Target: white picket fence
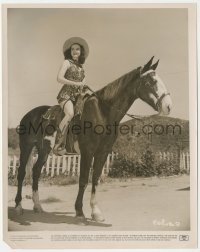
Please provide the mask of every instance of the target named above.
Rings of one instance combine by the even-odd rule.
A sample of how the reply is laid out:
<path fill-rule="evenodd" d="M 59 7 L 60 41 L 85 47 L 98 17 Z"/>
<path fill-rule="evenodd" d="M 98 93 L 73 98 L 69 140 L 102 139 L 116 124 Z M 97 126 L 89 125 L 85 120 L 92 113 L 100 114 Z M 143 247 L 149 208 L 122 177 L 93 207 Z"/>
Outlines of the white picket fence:
<path fill-rule="evenodd" d="M 188 174 L 190 171 L 190 157 L 189 152 L 179 152 L 181 153 L 173 152 L 156 152 L 156 155 L 155 155 L 157 163 L 162 163 L 164 161 L 171 161 L 171 162 L 179 164 L 180 170 L 181 171 L 186 171 Z"/>
<path fill-rule="evenodd" d="M 65 155 L 63 156 L 49 155 L 46 164 L 42 167 L 42 171 L 41 172 L 51 176 L 52 177 L 61 174 L 69 175 L 73 176 L 75 175 L 79 175 L 80 171 L 80 159 L 81 159 L 80 155 Z M 19 166 L 19 159 L 18 157 L 14 155 L 13 157 L 9 156 L 8 159 L 8 170 L 12 172 L 14 176 Z M 114 159 L 116 154 L 114 153 L 110 153 L 112 154 L 109 154 L 103 168 L 102 175 L 107 175 Z M 32 166 L 34 165 L 37 160 L 37 156 L 38 155 L 34 156 L 32 162 Z"/>
<path fill-rule="evenodd" d="M 49 155 L 48 159 L 46 163 L 43 167 L 42 169 L 42 173 L 46 173 L 44 174 L 49 175 L 52 177 L 61 174 L 69 175 L 73 176 L 75 175 L 79 175 L 80 171 L 80 159 L 81 159 L 80 155 L 69 155 L 61 156 Z M 155 154 L 156 160 L 159 164 L 160 163 L 164 161 L 169 161 L 179 163 L 179 166 L 181 171 L 186 171 L 188 174 L 190 171 L 190 157 L 189 152 L 181 152 L 178 156 L 178 153 L 172 152 L 156 152 Z M 8 159 L 8 170 L 11 171 L 13 175 L 15 175 L 17 168 L 18 170 L 19 164 L 19 158 L 16 156 L 9 156 Z M 102 175 L 107 175 L 117 154 L 113 153 L 112 153 L 108 155 L 107 159 L 103 168 Z M 37 156 L 34 156 L 32 162 L 32 166 L 37 160 Z"/>
<path fill-rule="evenodd" d="M 180 152 L 180 169 L 182 170 L 186 170 L 189 174 L 190 170 L 190 157 L 189 152 L 184 153 L 183 151 L 181 154 Z"/>

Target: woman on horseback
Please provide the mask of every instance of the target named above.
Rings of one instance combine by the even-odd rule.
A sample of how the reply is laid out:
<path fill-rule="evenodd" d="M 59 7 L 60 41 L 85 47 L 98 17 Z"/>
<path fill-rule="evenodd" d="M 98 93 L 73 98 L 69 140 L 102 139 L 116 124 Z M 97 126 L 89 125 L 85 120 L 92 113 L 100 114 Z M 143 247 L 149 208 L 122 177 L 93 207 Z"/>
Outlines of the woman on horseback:
<path fill-rule="evenodd" d="M 65 139 L 69 124 L 74 115 L 74 104 L 78 95 L 79 95 L 86 86 L 85 83 L 85 73 L 83 67 L 83 65 L 89 53 L 89 48 L 87 42 L 83 39 L 79 37 L 73 37 L 65 41 L 63 48 L 63 53 L 65 59 L 58 73 L 57 79 L 59 83 L 64 84 L 60 91 L 57 97 L 58 102 L 65 114 L 65 115 L 60 124 L 56 139 L 56 143 L 53 150 L 55 154 L 60 155 L 64 154 L 65 148 Z"/>

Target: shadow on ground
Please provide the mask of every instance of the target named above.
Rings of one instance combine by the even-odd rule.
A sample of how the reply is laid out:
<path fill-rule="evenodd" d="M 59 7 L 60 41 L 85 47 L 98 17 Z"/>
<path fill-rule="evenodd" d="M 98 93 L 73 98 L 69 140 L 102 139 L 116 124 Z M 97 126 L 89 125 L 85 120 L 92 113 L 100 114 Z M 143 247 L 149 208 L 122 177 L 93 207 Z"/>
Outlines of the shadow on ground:
<path fill-rule="evenodd" d="M 33 210 L 30 210 L 24 209 L 23 215 L 16 215 L 15 208 L 13 207 L 8 207 L 8 219 L 15 222 L 25 226 L 31 225 L 33 222 L 37 222 L 51 224 L 59 224 L 63 223 L 77 225 L 86 225 L 102 227 L 109 227 L 113 226 L 110 224 L 100 223 L 96 222 L 91 219 L 87 219 L 87 221 L 83 223 L 79 219 L 75 217 L 69 215 L 76 214 L 73 212 L 50 212 L 36 213 L 35 214 Z"/>
<path fill-rule="evenodd" d="M 186 188 L 177 189 L 177 191 L 190 191 L 190 187 L 186 187 Z"/>

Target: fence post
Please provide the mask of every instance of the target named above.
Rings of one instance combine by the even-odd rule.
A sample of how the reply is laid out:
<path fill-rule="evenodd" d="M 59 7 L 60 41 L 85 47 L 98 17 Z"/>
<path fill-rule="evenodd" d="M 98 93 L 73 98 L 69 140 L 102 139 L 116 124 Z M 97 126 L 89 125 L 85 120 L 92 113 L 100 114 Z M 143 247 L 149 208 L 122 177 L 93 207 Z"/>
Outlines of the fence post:
<path fill-rule="evenodd" d="M 189 152 L 186 152 L 186 169 L 188 173 L 190 170 L 190 157 Z"/>
<path fill-rule="evenodd" d="M 80 175 L 80 165 L 81 157 L 82 156 L 78 155 L 78 159 L 77 170 L 78 175 Z"/>
<path fill-rule="evenodd" d="M 60 167 L 61 157 L 59 155 L 57 158 L 57 170 L 56 168 L 57 175 L 59 175 Z"/>
<path fill-rule="evenodd" d="M 108 174 L 110 163 L 110 158 L 111 154 L 108 154 L 106 162 L 106 167 L 104 169 L 104 174 Z"/>
<path fill-rule="evenodd" d="M 72 176 L 74 176 L 76 172 L 76 155 L 74 155 L 73 158 L 72 171 Z"/>
<path fill-rule="evenodd" d="M 51 173 L 51 177 L 55 176 L 54 175 L 55 161 L 55 155 L 52 155 L 52 162 Z"/>
<path fill-rule="evenodd" d="M 184 152 L 183 153 L 183 169 L 186 170 L 186 156 Z"/>
<path fill-rule="evenodd" d="M 64 154 L 62 161 L 62 173 L 64 173 L 66 169 L 67 163 L 67 159 L 66 161 L 67 158 Z"/>
<path fill-rule="evenodd" d="M 167 156 L 165 152 L 163 152 L 163 161 L 166 161 L 166 158 Z"/>
<path fill-rule="evenodd" d="M 181 152 L 180 155 L 180 170 L 183 171 L 185 170 L 185 156 L 184 152 Z"/>
<path fill-rule="evenodd" d="M 8 156 L 8 172 L 10 172 L 11 162 L 11 158 L 12 157 Z"/>
<path fill-rule="evenodd" d="M 179 157 L 179 161 L 180 171 L 184 170 L 183 169 L 182 155 L 181 151 L 180 150 Z"/>
<path fill-rule="evenodd" d="M 170 153 L 168 152 L 166 152 L 166 160 L 169 161 L 170 161 Z"/>
<path fill-rule="evenodd" d="M 13 175 L 15 175 L 16 171 L 17 158 L 14 154 L 13 161 Z"/>
<path fill-rule="evenodd" d="M 176 162 L 174 156 L 173 152 L 170 152 L 170 161 L 175 163 Z"/>
<path fill-rule="evenodd" d="M 67 157 L 67 175 L 70 175 L 71 165 L 71 157 L 69 154 Z"/>

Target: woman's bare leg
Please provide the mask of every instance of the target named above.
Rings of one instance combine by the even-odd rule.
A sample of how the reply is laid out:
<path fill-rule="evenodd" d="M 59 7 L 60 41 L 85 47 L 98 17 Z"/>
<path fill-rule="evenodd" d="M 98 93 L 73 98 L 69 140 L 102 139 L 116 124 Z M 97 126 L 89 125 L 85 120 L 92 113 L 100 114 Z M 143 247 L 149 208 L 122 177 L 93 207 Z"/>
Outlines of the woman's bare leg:
<path fill-rule="evenodd" d="M 65 114 L 65 115 L 61 122 L 59 126 L 61 132 L 61 136 L 57 143 L 55 145 L 54 149 L 54 153 L 58 152 L 59 151 L 63 151 L 62 145 L 65 141 L 69 124 L 72 119 L 74 115 L 74 109 L 73 104 L 71 100 L 66 101 L 68 102 L 63 101 L 65 102 L 60 103 L 60 105 L 62 108 Z"/>

